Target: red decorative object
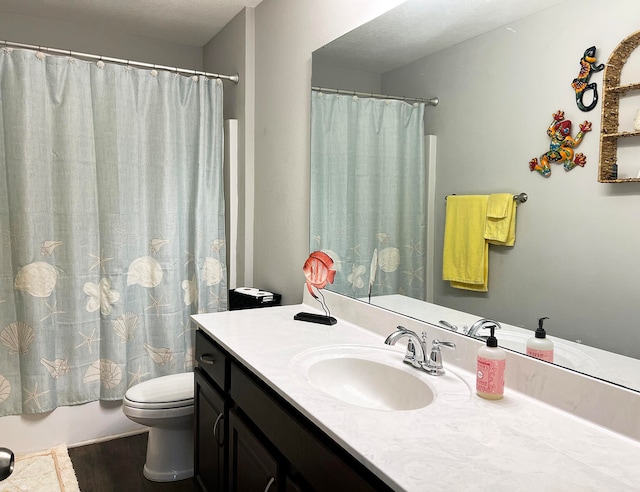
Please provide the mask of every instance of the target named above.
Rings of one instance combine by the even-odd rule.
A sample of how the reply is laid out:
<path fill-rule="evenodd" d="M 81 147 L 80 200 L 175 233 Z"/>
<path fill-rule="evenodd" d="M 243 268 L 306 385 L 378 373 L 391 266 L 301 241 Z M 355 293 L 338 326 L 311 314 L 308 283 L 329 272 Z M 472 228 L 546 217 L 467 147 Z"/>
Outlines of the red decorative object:
<path fill-rule="evenodd" d="M 333 283 L 336 272 L 333 268 L 333 260 L 325 253 L 321 251 L 315 251 L 310 254 L 303 267 L 303 271 L 306 278 L 306 284 L 310 293 L 314 298 L 318 299 L 318 296 L 314 293 L 313 288 L 320 289 L 325 288 L 328 283 Z"/>
<path fill-rule="evenodd" d="M 329 283 L 333 283 L 336 272 L 333 268 L 334 263 L 331 257 L 322 251 L 313 251 L 303 265 L 303 270 L 306 280 L 306 286 L 311 295 L 322 305 L 325 315 L 320 315 L 313 313 L 300 312 L 295 315 L 293 319 L 327 325 L 333 325 L 337 323 L 336 319 L 330 316 L 330 312 L 327 306 L 323 295 L 321 291 Z M 320 298 L 314 291 L 314 287 L 320 296 Z"/>

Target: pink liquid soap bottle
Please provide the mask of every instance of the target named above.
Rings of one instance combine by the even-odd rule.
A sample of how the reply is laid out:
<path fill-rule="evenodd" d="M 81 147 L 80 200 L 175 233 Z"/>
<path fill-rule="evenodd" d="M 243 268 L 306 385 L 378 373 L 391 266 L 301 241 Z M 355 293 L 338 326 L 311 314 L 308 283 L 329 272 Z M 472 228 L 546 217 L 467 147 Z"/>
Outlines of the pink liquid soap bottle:
<path fill-rule="evenodd" d="M 550 318 L 544 317 L 539 319 L 539 324 L 538 328 L 535 332 L 535 336 L 528 339 L 526 346 L 526 354 L 533 357 L 553 363 L 554 359 L 554 343 L 546 337 L 546 332 L 543 326 L 544 320 Z"/>
<path fill-rule="evenodd" d="M 498 347 L 498 339 L 494 336 L 495 330 L 495 326 L 490 327 L 491 334 L 487 339 L 486 346 L 482 346 L 478 351 L 477 364 L 477 376 L 476 385 L 477 395 L 483 398 L 491 400 L 497 400 L 503 398 L 504 388 L 504 374 L 506 362 L 506 353 L 502 348 Z"/>

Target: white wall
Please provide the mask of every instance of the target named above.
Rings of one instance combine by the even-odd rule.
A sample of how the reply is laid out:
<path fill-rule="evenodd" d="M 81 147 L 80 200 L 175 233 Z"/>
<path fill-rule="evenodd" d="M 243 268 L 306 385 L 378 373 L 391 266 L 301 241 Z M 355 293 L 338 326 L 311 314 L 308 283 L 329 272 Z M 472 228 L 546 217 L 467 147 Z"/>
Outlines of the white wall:
<path fill-rule="evenodd" d="M 639 28 L 640 4 L 633 0 L 570 2 L 440 52 L 384 76 L 383 87 L 413 96 L 440 97 L 440 105 L 426 109 L 426 132 L 438 135 L 437 210 L 436 237 L 443 238 L 445 197 L 449 193 L 470 194 L 501 192 L 528 192 L 529 200 L 518 208 L 517 239 L 514 249 L 490 247 L 488 294 L 479 294 L 451 289 L 441 278 L 442 240 L 438 241 L 436 252 L 436 302 L 481 316 L 495 317 L 511 324 L 535 328 L 538 316 L 550 316 L 546 326 L 550 334 L 596 346 L 622 354 L 640 357 L 640 333 L 637 329 L 640 312 L 637 278 L 640 267 L 640 219 L 640 183 L 606 184 L 597 183 L 601 102 L 591 113 L 578 110 L 571 82 L 578 74 L 580 58 L 586 48 L 596 45 L 599 62 L 604 64 L 617 44 Z M 549 139 L 545 132 L 558 108 L 573 122 L 573 136 L 584 119 L 592 121 L 593 129 L 576 150 L 587 155 L 587 165 L 565 173 L 561 165 L 552 164 L 552 174 L 548 179 L 528 170 L 528 161 L 549 150 Z M 635 176 L 640 168 L 640 142 L 628 139 L 623 143 L 632 157 L 619 171 Z M 634 53 L 623 71 L 623 83 L 640 82 L 639 53 Z M 638 96 L 627 99 L 631 106 L 622 112 L 623 129 L 632 130 L 632 119 L 640 105 Z M 602 72 L 593 74 L 590 82 L 596 82 L 602 100 Z"/>
<path fill-rule="evenodd" d="M 43 414 L 36 414 L 16 415 L 0 417 L 0 446 L 10 448 L 15 454 L 22 454 L 51 448 L 64 443 L 69 447 L 76 445 L 96 442 L 130 434 L 142 432 L 145 428 L 128 419 L 122 412 L 120 402 L 103 402 L 95 401 L 83 405 L 58 407 L 54 411 Z"/>
<path fill-rule="evenodd" d="M 52 20 L 34 16 L 33 17 L 2 12 L 0 16 L 0 39 L 9 41 L 100 55 L 168 66 L 198 70 L 202 70 L 202 48 L 176 44 L 120 32 L 114 32 L 92 26 L 88 26 Z"/>
<path fill-rule="evenodd" d="M 287 0 L 264 0 L 256 9 L 256 64 L 255 191 L 254 284 L 258 287 L 283 294 L 283 304 L 293 304 L 301 301 L 303 280 L 302 267 L 309 253 L 310 111 L 311 53 L 332 40 L 401 3 L 401 0 L 319 0 L 309 1 Z"/>
<path fill-rule="evenodd" d="M 315 87 L 339 89 L 372 93 L 381 93 L 381 75 L 354 69 L 342 68 L 338 68 L 312 60 L 312 85 Z"/>
<path fill-rule="evenodd" d="M 254 131 L 255 115 L 254 89 L 255 79 L 254 74 L 255 60 L 254 29 L 255 15 L 254 9 L 247 8 L 242 11 L 208 43 L 204 47 L 204 70 L 219 73 L 232 74 L 237 73 L 239 77 L 239 84 L 224 83 L 224 119 L 238 119 L 238 190 L 225 189 L 225 195 L 229 197 L 230 192 L 238 195 L 238 244 L 236 255 L 238 272 L 234 279 L 236 286 L 253 285 L 253 272 L 254 156 Z M 229 231 L 229 214 L 227 213 L 227 231 Z M 228 207 L 229 201 L 228 197 L 226 203 Z"/>

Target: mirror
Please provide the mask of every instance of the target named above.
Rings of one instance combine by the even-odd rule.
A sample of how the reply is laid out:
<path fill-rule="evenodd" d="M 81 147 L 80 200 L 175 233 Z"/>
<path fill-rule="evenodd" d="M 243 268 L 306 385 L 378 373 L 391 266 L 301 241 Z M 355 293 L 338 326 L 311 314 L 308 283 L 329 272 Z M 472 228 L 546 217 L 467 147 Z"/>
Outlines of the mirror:
<path fill-rule="evenodd" d="M 422 248 L 425 258 L 424 290 L 417 296 L 440 307 L 498 320 L 511 326 L 535 330 L 538 318 L 548 316 L 547 333 L 575 346 L 611 356 L 618 368 L 640 359 L 640 304 L 638 278 L 640 271 L 640 183 L 603 184 L 597 182 L 601 102 L 590 112 L 579 110 L 571 83 L 578 75 L 580 59 L 587 48 L 596 45 L 597 63 L 606 63 L 610 54 L 622 40 L 637 30 L 640 7 L 634 0 L 542 2 L 504 0 L 490 2 L 411 0 L 313 53 L 312 86 L 426 99 L 438 97 L 438 106 L 424 106 L 424 130 L 428 156 L 425 205 L 429 219 Z M 516 242 L 513 247 L 490 246 L 488 292 L 481 293 L 455 289 L 441 279 L 446 195 L 506 193 L 528 194 L 528 201 L 517 206 Z M 593 128 L 575 150 L 587 156 L 586 165 L 567 171 L 555 163 L 548 179 L 529 169 L 529 162 L 551 149 L 546 131 L 558 109 L 573 123 L 572 136 L 577 133 L 579 124 L 587 119 Z M 637 177 L 640 172 L 640 141 L 630 137 L 619 141 L 618 160 L 620 177 Z M 633 131 L 633 121 L 640 108 L 640 92 L 635 91 L 621 101 L 620 130 Z M 568 367 L 640 391 L 640 384 L 629 380 L 628 375 L 602 371 L 600 367 L 578 368 Z M 640 54 L 633 52 L 622 72 L 622 84 L 640 83 Z M 363 286 L 345 294 L 366 300 L 370 255 L 362 258 Z M 337 217 L 341 212 L 313 204 L 314 158 L 312 154 L 312 217 Z M 411 316 L 421 316 L 404 302 L 383 306 Z M 591 74 L 602 99 L 603 71 Z M 311 250 L 324 248 L 311 231 Z M 347 277 L 352 271 L 338 273 Z"/>

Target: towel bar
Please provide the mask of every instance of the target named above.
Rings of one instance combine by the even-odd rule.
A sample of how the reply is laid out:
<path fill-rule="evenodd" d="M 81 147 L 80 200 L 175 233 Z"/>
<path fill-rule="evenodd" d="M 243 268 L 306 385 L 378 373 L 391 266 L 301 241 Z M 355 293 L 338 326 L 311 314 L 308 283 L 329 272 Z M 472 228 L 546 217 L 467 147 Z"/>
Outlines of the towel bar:
<path fill-rule="evenodd" d="M 528 196 L 525 192 L 518 194 L 513 196 L 513 199 L 520 203 L 524 203 L 528 200 Z M 446 195 L 445 197 L 445 201 L 446 200 L 449 195 Z M 454 195 L 456 194 L 451 194 Z"/>

